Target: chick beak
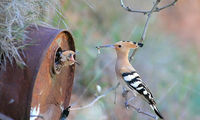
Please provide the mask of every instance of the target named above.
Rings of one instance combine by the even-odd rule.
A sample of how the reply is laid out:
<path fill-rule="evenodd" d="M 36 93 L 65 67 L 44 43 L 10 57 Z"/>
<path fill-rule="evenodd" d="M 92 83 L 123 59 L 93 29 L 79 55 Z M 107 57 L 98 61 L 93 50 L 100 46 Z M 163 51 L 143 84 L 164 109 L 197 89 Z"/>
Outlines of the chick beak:
<path fill-rule="evenodd" d="M 74 55 L 72 55 L 69 60 L 74 62 L 75 64 L 80 65 L 74 58 Z"/>

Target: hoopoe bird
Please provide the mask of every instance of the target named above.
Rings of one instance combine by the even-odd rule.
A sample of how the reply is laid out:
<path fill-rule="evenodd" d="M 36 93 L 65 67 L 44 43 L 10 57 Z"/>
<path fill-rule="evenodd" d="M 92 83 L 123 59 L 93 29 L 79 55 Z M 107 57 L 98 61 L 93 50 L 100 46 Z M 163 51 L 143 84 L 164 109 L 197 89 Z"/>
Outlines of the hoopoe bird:
<path fill-rule="evenodd" d="M 139 43 L 127 41 L 120 41 L 112 45 L 106 45 L 97 47 L 97 49 L 99 49 L 105 47 L 111 47 L 115 49 L 117 56 L 117 58 L 115 68 L 116 73 L 117 77 L 122 85 L 135 94 L 133 95 L 139 96 L 149 104 L 150 106 L 161 119 L 163 119 L 163 118 L 156 106 L 156 102 L 154 100 L 153 96 L 151 92 L 143 81 L 139 75 L 130 63 L 128 59 L 128 57 L 130 49 L 135 49 L 139 47 L 141 47 L 144 45 L 141 43 Z"/>
<path fill-rule="evenodd" d="M 76 64 L 74 63 L 79 64 L 75 59 L 75 55 L 76 53 L 74 51 L 70 50 L 66 50 L 62 52 L 61 57 L 61 62 L 65 63 L 64 64 L 64 66 L 71 65 Z"/>
<path fill-rule="evenodd" d="M 76 64 L 80 65 L 79 64 L 75 59 L 75 55 L 76 53 L 74 51 L 70 50 L 61 50 L 63 51 L 59 51 L 57 55 L 56 53 L 57 59 L 56 61 L 58 62 L 56 63 L 64 66 L 70 66 L 76 63 Z"/>

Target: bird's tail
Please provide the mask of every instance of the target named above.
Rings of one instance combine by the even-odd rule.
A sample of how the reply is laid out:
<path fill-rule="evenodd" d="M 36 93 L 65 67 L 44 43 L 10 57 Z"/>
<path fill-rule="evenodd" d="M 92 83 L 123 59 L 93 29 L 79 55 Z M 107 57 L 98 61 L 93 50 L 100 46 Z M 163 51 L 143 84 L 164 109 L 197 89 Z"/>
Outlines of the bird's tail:
<path fill-rule="evenodd" d="M 152 104 L 150 105 L 151 107 L 159 117 L 161 119 L 165 119 L 163 117 L 155 105 L 156 104 Z"/>

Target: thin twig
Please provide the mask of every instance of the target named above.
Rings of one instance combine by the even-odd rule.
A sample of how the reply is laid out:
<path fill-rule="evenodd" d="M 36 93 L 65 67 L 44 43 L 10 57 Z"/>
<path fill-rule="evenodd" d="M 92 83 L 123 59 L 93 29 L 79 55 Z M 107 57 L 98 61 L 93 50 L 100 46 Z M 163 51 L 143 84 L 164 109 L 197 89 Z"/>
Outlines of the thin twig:
<path fill-rule="evenodd" d="M 137 111 L 137 112 L 148 116 L 156 120 L 159 118 L 157 116 L 152 114 L 148 112 L 142 111 L 141 109 L 134 106 L 128 103 L 133 100 L 134 100 L 135 97 L 133 97 L 129 99 L 128 98 L 128 92 L 130 91 L 128 91 L 124 89 L 123 88 L 122 96 L 125 100 L 125 106 L 128 110 L 128 108 L 132 108 Z"/>
<path fill-rule="evenodd" d="M 142 36 L 139 42 L 143 42 L 146 36 L 146 33 L 148 28 L 151 15 L 155 9 L 156 9 L 158 4 L 160 3 L 160 0 L 156 0 L 156 2 L 153 6 L 151 10 L 147 15 L 147 18 L 144 28 L 142 35 Z M 133 56 L 134 56 L 137 50 L 136 48 L 131 55 L 129 59 L 130 61 L 133 60 Z"/>
<path fill-rule="evenodd" d="M 140 40 L 139 42 L 143 42 L 145 40 L 146 34 L 149 24 L 150 18 L 152 13 L 161 11 L 162 10 L 171 6 L 175 5 L 175 3 L 179 0 L 175 0 L 171 3 L 160 8 L 157 7 L 158 5 L 161 1 L 162 0 L 156 0 L 156 1 L 151 10 L 150 11 L 146 10 L 148 11 L 140 10 L 134 10 L 127 6 L 126 7 L 123 1 L 124 0 L 119 0 L 121 1 L 121 6 L 126 10 L 130 12 L 141 13 L 143 13 L 145 16 L 147 13 L 147 19 L 145 23 L 144 29 Z M 132 61 L 135 54 L 137 50 L 136 48 L 131 55 L 129 59 L 131 61 Z"/>
<path fill-rule="evenodd" d="M 114 100 L 114 104 L 116 104 L 116 101 L 117 97 L 116 99 L 117 94 L 116 96 L 117 92 L 115 88 L 115 92 L 114 95 L 115 93 Z"/>
<path fill-rule="evenodd" d="M 175 5 L 178 0 L 174 0 L 173 2 L 169 4 L 162 7 L 158 8 L 155 9 L 154 12 L 158 12 L 164 9 Z"/>
<path fill-rule="evenodd" d="M 126 10 L 130 12 L 141 13 L 146 14 L 150 11 L 140 10 L 134 10 L 127 6 L 126 7 L 123 1 L 124 0 L 121 0 L 121 7 L 122 7 Z"/>
<path fill-rule="evenodd" d="M 105 93 L 95 98 L 92 102 L 87 105 L 80 107 L 70 108 L 70 111 L 74 110 L 78 110 L 85 109 L 91 107 L 99 100 L 104 97 L 109 93 L 117 88 L 119 87 L 117 86 L 121 85 L 119 83 L 115 86 L 110 88 L 105 92 L 103 92 Z"/>
<path fill-rule="evenodd" d="M 148 116 L 156 120 L 159 118 L 157 116 L 152 114 L 148 112 L 142 111 L 141 109 L 134 106 L 130 104 L 128 104 L 127 107 L 132 108 L 137 111 L 137 112 Z"/>

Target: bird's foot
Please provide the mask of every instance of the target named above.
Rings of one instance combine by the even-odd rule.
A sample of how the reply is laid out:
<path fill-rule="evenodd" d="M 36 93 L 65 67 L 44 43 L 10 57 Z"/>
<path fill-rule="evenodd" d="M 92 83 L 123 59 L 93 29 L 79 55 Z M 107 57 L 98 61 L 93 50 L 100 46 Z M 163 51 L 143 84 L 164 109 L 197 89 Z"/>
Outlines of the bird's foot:
<path fill-rule="evenodd" d="M 128 101 L 124 101 L 126 102 L 124 104 L 127 110 L 129 107 Z"/>
<path fill-rule="evenodd" d="M 123 89 L 122 96 L 126 98 L 128 94 L 129 90 L 128 90 L 124 88 Z"/>

